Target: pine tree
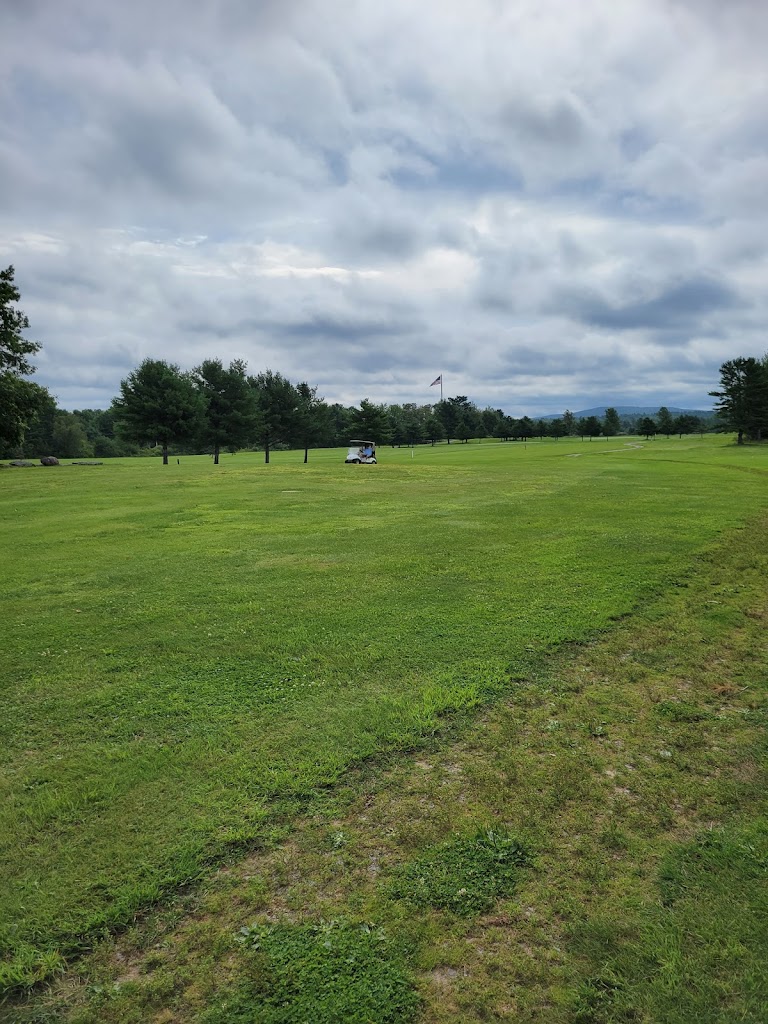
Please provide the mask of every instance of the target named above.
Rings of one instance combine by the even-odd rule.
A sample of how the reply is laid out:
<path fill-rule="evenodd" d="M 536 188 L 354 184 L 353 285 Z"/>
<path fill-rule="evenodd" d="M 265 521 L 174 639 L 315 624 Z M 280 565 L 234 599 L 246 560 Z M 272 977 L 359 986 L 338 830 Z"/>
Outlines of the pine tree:
<path fill-rule="evenodd" d="M 751 357 L 740 357 L 723 363 L 720 369 L 720 390 L 709 393 L 718 400 L 715 405 L 716 412 L 725 428 L 737 432 L 737 444 L 743 444 L 745 436 L 751 440 L 761 440 L 764 431 L 768 430 L 768 369 L 765 363 Z"/>

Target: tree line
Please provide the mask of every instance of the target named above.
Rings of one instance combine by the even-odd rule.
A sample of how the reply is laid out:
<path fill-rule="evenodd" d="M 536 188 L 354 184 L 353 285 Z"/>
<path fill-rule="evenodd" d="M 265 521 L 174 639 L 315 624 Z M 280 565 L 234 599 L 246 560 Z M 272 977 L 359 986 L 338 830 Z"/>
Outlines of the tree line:
<path fill-rule="evenodd" d="M 660 433 L 687 434 L 704 428 L 696 416 L 673 416 L 663 407 L 654 422 L 646 417 L 638 424 L 609 407 L 603 417 L 577 417 L 567 409 L 562 417 L 534 420 L 527 416 L 512 417 L 499 408 L 480 408 L 465 396 L 454 396 L 433 404 L 378 404 L 364 398 L 357 407 L 326 403 L 306 381 L 295 384 L 279 372 L 268 370 L 249 376 L 245 362 L 236 360 L 225 366 L 220 359 L 207 359 L 189 372 L 164 360 L 146 359 L 120 383 L 120 392 L 108 410 L 59 410 L 50 395 L 44 393 L 38 412 L 26 430 L 22 448 L 24 456 L 37 456 L 54 453 L 61 457 L 99 457 L 161 453 L 166 464 L 171 454 L 209 452 L 218 464 L 221 452 L 253 448 L 263 450 L 266 463 L 275 449 L 303 448 L 306 463 L 310 448 L 339 447 L 354 437 L 394 446 L 459 442 L 483 438 L 512 441 L 579 436 L 583 438 L 610 437 L 636 428 L 649 435 Z"/>
<path fill-rule="evenodd" d="M 12 265 L 0 273 L 0 455 L 9 456 L 104 457 L 161 453 L 165 462 L 174 453 L 210 452 L 217 463 L 221 452 L 253 448 L 263 449 L 266 463 L 276 448 L 303 448 L 305 463 L 311 447 L 339 447 L 355 437 L 398 446 L 441 442 L 468 442 L 470 438 L 494 438 L 505 442 L 550 437 L 608 438 L 624 433 L 684 435 L 712 428 L 712 424 L 688 413 L 674 416 L 663 406 L 654 417 L 621 417 L 616 408 L 606 408 L 604 416 L 578 417 L 569 410 L 554 418 L 512 417 L 499 408 L 480 408 L 466 396 L 454 396 L 433 404 L 378 404 L 364 398 L 357 407 L 326 402 L 308 382 L 294 383 L 270 368 L 252 376 L 241 359 L 225 364 L 219 359 L 207 359 L 190 371 L 164 360 L 146 359 L 120 383 L 120 392 L 107 410 L 60 410 L 50 392 L 27 379 L 34 371 L 30 359 L 41 347 L 23 336 L 30 322 L 14 304 L 20 299 Z M 720 390 L 709 393 L 716 397 L 719 428 L 737 432 L 738 440 L 760 440 L 768 426 L 768 356 L 761 361 L 750 357 L 731 360 L 721 367 Z"/>

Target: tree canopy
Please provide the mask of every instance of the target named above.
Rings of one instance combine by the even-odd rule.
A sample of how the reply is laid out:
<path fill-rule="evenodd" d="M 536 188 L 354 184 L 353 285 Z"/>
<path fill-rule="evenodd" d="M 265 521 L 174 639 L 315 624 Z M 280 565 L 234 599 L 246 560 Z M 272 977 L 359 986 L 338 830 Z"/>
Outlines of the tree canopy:
<path fill-rule="evenodd" d="M 638 432 L 643 435 L 648 439 L 657 434 L 658 428 L 656 423 L 653 418 L 646 416 L 641 418 L 638 424 Z"/>
<path fill-rule="evenodd" d="M 182 372 L 177 365 L 147 358 L 120 383 L 120 397 L 115 400 L 114 406 L 119 432 L 128 439 L 140 444 L 161 444 L 163 448 L 163 462 L 168 464 L 168 447 L 171 443 L 191 440 L 202 432 L 205 411 L 204 402 L 191 374 Z"/>
<path fill-rule="evenodd" d="M 618 411 L 613 407 L 606 408 L 602 425 L 602 432 L 605 437 L 612 437 L 618 434 L 622 428 Z"/>
<path fill-rule="evenodd" d="M 374 403 L 367 399 L 363 399 L 360 403 L 360 409 L 353 412 L 352 429 L 359 438 L 364 440 L 369 439 L 381 444 L 385 443 L 390 440 L 391 432 L 385 407 Z"/>
<path fill-rule="evenodd" d="M 146 359 L 121 382 L 120 393 L 109 410 L 60 411 L 51 395 L 22 378 L 33 369 L 29 359 L 40 347 L 22 337 L 29 324 L 25 315 L 11 304 L 19 299 L 11 266 L 0 274 L 0 297 L 2 301 L 2 347 L 0 351 L 0 401 L 4 413 L 0 427 L 0 447 L 22 453 L 107 456 L 162 452 L 167 464 L 170 445 L 176 453 L 209 452 L 218 464 L 221 448 L 232 452 L 249 447 L 262 448 L 267 464 L 274 448 L 303 447 L 305 463 L 310 447 L 339 446 L 356 437 L 397 445 L 494 437 L 502 441 L 580 435 L 583 439 L 637 431 L 649 437 L 660 432 L 681 434 L 711 428 L 709 421 L 685 413 L 673 419 L 666 407 L 660 407 L 656 420 L 606 407 L 602 420 L 593 414 L 579 419 L 567 408 L 561 416 L 532 419 L 526 415 L 515 417 L 491 406 L 481 409 L 465 395 L 450 396 L 434 404 L 385 404 L 362 398 L 358 407 L 327 403 L 307 381 L 296 384 L 272 368 L 250 376 L 243 360 L 234 360 L 226 368 L 220 359 L 206 359 L 190 372 L 162 359 Z M 735 359 L 721 366 L 721 391 L 714 392 L 723 429 L 737 430 L 740 443 L 744 437 L 759 439 L 768 428 L 768 356 L 765 360 Z"/>
<path fill-rule="evenodd" d="M 20 299 L 20 293 L 14 282 L 15 272 L 12 264 L 0 272 L 0 410 L 0 448 L 6 449 L 20 444 L 28 427 L 48 396 L 45 389 L 23 378 L 35 372 L 35 368 L 28 357 L 40 351 L 39 343 L 26 339 L 23 334 L 29 327 L 29 318 L 15 305 Z"/>
<path fill-rule="evenodd" d="M 255 436 L 265 453 L 265 463 L 269 463 L 271 449 L 276 443 L 289 444 L 297 430 L 297 419 L 299 412 L 299 396 L 290 381 L 280 373 L 269 369 L 248 379 L 250 386 L 254 389 L 259 416 L 257 423 Z"/>
<path fill-rule="evenodd" d="M 737 432 L 737 443 L 743 444 L 745 436 L 751 440 L 760 440 L 768 427 L 768 357 L 760 361 L 753 357 L 741 357 L 724 362 L 720 369 L 720 390 L 709 393 L 717 399 L 715 408 L 724 428 Z"/>
<path fill-rule="evenodd" d="M 31 375 L 35 369 L 27 357 L 40 351 L 41 344 L 25 339 L 22 332 L 29 328 L 29 321 L 26 315 L 12 304 L 20 301 L 20 293 L 14 283 L 15 271 L 12 264 L 0 272 L 0 370 L 9 370 L 18 376 Z"/>
<path fill-rule="evenodd" d="M 200 436 L 204 444 L 213 448 L 214 464 L 219 464 L 220 447 L 227 446 L 236 449 L 246 446 L 256 433 L 259 420 L 255 391 L 249 385 L 246 374 L 246 364 L 240 360 L 235 360 L 225 369 L 220 359 L 210 359 L 205 361 L 193 371 L 192 378 L 203 398 L 204 412 L 201 421 Z"/>

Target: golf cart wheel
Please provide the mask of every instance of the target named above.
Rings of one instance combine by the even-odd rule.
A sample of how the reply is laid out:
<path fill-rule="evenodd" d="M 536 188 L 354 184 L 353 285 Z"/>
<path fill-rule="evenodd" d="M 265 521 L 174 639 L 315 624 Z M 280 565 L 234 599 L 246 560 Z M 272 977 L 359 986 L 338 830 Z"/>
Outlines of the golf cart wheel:
<path fill-rule="evenodd" d="M 360 459 L 353 459 L 350 464 L 354 464 L 359 465 L 360 463 Z"/>

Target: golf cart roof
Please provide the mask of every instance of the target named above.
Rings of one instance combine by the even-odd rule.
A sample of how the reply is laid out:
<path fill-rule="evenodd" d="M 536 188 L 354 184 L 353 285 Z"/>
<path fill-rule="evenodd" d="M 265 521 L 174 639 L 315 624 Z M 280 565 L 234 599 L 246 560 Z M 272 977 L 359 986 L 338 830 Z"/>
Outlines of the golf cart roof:
<path fill-rule="evenodd" d="M 368 445 L 375 446 L 375 441 L 365 440 L 351 439 L 349 443 L 352 445 Z"/>

